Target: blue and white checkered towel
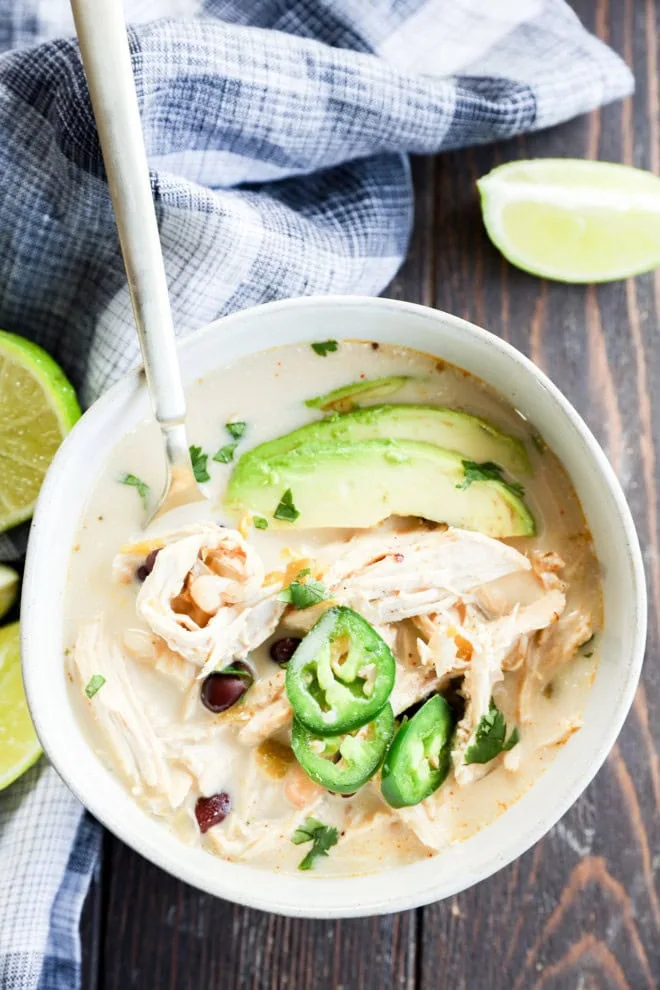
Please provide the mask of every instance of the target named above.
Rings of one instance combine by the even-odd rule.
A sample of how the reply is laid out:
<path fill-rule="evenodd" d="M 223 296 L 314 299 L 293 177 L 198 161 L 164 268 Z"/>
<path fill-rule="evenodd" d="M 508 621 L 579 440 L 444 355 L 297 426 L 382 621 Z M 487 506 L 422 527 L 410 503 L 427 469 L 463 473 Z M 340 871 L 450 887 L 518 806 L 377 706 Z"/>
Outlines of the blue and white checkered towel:
<path fill-rule="evenodd" d="M 216 0 L 127 0 L 132 52 L 176 327 L 183 335 L 232 310 L 276 298 L 312 293 L 380 293 L 405 256 L 412 221 L 412 196 L 407 153 L 431 153 L 547 127 L 631 92 L 631 74 L 615 55 L 585 31 L 563 0 Z M 86 404 L 138 360 L 138 349 L 103 167 L 70 16 L 65 0 L 0 0 L 0 313 L 0 326 L 39 341 L 64 366 Z M 44 761 L 0 797 L 0 986 L 5 990 L 76 987 L 79 981 L 78 917 L 97 854 L 100 833 Z M 0 538 L 0 558 L 15 554 L 19 539 Z"/>

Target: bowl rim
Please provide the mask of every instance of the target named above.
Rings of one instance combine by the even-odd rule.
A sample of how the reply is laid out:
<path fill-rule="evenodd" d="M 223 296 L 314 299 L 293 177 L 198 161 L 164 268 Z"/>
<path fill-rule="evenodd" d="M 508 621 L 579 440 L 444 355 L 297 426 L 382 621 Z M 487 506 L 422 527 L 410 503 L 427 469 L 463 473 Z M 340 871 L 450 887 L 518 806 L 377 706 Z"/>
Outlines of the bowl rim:
<path fill-rule="evenodd" d="M 630 709 L 640 676 L 646 639 L 647 597 L 642 554 L 632 516 L 622 489 L 608 459 L 581 416 L 541 369 L 512 345 L 488 331 L 461 318 L 428 306 L 380 297 L 331 295 L 298 297 L 256 305 L 221 318 L 177 342 L 182 356 L 210 335 L 229 332 L 234 324 L 257 319 L 264 312 L 308 308 L 365 307 L 421 316 L 449 326 L 500 352 L 542 388 L 574 427 L 611 495 L 622 531 L 621 548 L 627 556 L 633 580 L 634 629 L 629 650 L 624 689 L 619 696 L 615 717 L 602 731 L 593 761 L 563 794 L 548 814 L 540 815 L 522 836 L 477 869 L 469 869 L 461 882 L 450 885 L 424 875 L 409 889 L 394 889 L 390 895 L 356 899 L 356 884 L 365 885 L 370 878 L 394 875 L 392 870 L 341 878 L 307 877 L 302 880 L 268 869 L 223 861 L 228 879 L 220 882 L 203 868 L 209 853 L 177 857 L 162 851 L 147 823 L 140 834 L 131 834 L 108 805 L 100 787 L 93 793 L 76 778 L 74 755 L 64 751 L 46 718 L 46 692 L 39 685 L 35 660 L 39 648 L 39 610 L 33 606 L 41 594 L 40 561 L 48 558 L 50 505 L 57 490 L 68 483 L 62 477 L 62 467 L 90 422 L 110 416 L 116 402 L 145 388 L 142 368 L 136 368 L 124 375 L 89 408 L 58 450 L 40 493 L 30 532 L 21 606 L 21 644 L 23 676 L 29 708 L 43 748 L 60 777 L 86 808 L 112 833 L 161 869 L 201 890 L 246 906 L 288 916 L 329 919 L 366 916 L 410 909 L 450 897 L 497 872 L 527 851 L 557 823 L 590 783 L 606 759 L 617 738 Z M 320 904 L 317 897 L 340 886 L 347 891 L 342 904 Z M 254 878 L 253 890 L 239 882 L 247 870 Z M 258 882 L 259 877 L 277 879 L 275 891 Z M 285 886 L 290 890 L 284 901 L 279 888 Z M 493 823 L 479 830 L 478 835 L 493 828 Z M 150 821 L 160 834 L 162 824 Z M 416 864 L 395 869 L 410 871 Z M 190 848 L 177 839 L 181 850 Z"/>

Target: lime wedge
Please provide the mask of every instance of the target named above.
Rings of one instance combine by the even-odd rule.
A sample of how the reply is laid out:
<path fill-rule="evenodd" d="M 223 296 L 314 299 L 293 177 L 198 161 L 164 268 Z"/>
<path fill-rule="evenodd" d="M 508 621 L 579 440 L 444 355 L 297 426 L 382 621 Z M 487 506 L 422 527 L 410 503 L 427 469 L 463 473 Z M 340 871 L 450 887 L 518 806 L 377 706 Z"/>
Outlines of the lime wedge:
<path fill-rule="evenodd" d="M 602 282 L 629 277 L 660 266 L 660 178 L 644 171 L 612 163 L 569 159 L 537 159 L 509 163 L 496 168 L 478 181 L 484 222 L 491 241 L 512 264 L 534 275 L 572 283 Z"/>
<path fill-rule="evenodd" d="M 73 389 L 59 367 L 47 353 L 33 343 L 10 333 L 0 331 L 0 533 L 31 516 L 46 471 L 61 441 L 80 416 L 80 409 Z"/>
<path fill-rule="evenodd" d="M 6 787 L 33 765 L 40 755 L 42 751 L 31 721 L 23 689 L 20 664 L 19 624 L 15 623 L 0 629 L 0 791 Z"/>
<path fill-rule="evenodd" d="M 0 619 L 9 612 L 17 597 L 19 582 L 19 578 L 18 574 L 14 569 L 0 563 Z"/>

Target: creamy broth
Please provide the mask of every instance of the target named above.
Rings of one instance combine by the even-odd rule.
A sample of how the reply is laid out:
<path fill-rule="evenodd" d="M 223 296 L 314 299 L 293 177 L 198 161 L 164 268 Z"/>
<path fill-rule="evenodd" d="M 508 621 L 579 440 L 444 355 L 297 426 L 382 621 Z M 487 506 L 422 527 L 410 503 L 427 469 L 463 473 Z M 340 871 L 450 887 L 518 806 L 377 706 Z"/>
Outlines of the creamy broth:
<path fill-rule="evenodd" d="M 277 348 L 243 358 L 198 380 L 188 390 L 189 441 L 207 453 L 215 521 L 232 528 L 238 523 L 224 508 L 223 497 L 235 462 L 226 465 L 212 461 L 212 454 L 231 440 L 224 424 L 237 420 L 248 424 L 235 455 L 323 416 L 305 406 L 304 400 L 358 380 L 405 374 L 411 379 L 393 395 L 359 404 L 411 403 L 447 406 L 476 415 L 525 442 L 533 470 L 524 480 L 525 500 L 537 522 L 537 535 L 504 541 L 524 554 L 556 552 L 566 564 L 560 574 L 567 587 L 563 618 L 570 641 L 572 616 L 587 616 L 594 638 L 573 648 L 563 662 L 554 665 L 549 679 L 539 676 L 529 696 L 533 719 L 521 725 L 521 692 L 527 664 L 507 671 L 492 693 L 510 728 L 520 725 L 520 742 L 491 762 L 484 777 L 461 787 L 453 773 L 426 802 L 435 837 L 431 844 L 411 814 L 393 812 L 380 797 L 377 776 L 352 798 L 321 792 L 303 812 L 339 830 L 339 842 L 314 865 L 314 874 L 350 874 L 370 872 L 420 859 L 469 836 L 495 819 L 539 778 L 571 733 L 576 730 L 597 665 L 601 607 L 600 575 L 582 511 L 566 473 L 531 425 L 488 386 L 464 371 L 410 349 L 360 342 L 341 342 L 337 351 L 320 357 L 308 344 Z M 199 701 L 199 683 L 187 694 L 172 679 L 125 653 L 127 672 L 159 740 L 176 736 L 198 771 L 183 802 L 174 810 L 143 801 L 138 787 L 134 796 L 188 844 L 202 843 L 211 853 L 278 870 L 294 871 L 309 847 L 290 842 L 298 809 L 285 788 L 294 764 L 288 750 L 288 729 L 276 731 L 270 744 L 245 745 L 237 739 L 237 722 L 226 716 L 249 702 L 250 692 L 228 713 L 213 716 Z M 66 613 L 66 653 L 73 699 L 91 744 L 108 770 L 126 782 L 94 712 L 105 688 L 88 700 L 74 661 L 76 638 L 81 628 L 102 614 L 108 639 L 121 643 L 127 629 L 148 629 L 135 613 L 139 581 L 113 581 L 113 560 L 122 547 L 139 537 L 145 516 L 138 490 L 118 482 L 127 473 L 135 474 L 159 494 L 165 478 L 159 428 L 151 421 L 142 423 L 113 449 L 87 506 L 71 557 Z M 352 530 L 250 529 L 245 534 L 269 571 L 283 570 L 293 552 L 314 560 L 327 546 L 355 535 Z M 201 836 L 193 812 L 197 798 L 223 792 L 230 794 L 233 808 L 225 820 Z M 269 655 L 269 644 L 283 635 L 279 630 L 249 654 L 259 682 L 276 677 L 278 668 Z M 254 843 L 222 844 L 234 814 L 259 831 Z"/>

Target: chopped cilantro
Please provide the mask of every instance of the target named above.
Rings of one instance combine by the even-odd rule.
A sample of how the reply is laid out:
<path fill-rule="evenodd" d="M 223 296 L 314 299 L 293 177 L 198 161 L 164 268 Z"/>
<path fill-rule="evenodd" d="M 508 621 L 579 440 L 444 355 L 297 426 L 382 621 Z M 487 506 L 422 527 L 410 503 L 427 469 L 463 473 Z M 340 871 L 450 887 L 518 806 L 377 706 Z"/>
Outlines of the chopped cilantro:
<path fill-rule="evenodd" d="M 309 581 L 304 582 L 299 579 L 309 576 L 311 572 L 308 568 L 299 573 L 289 586 L 281 591 L 278 596 L 278 600 L 292 605 L 298 610 L 303 610 L 326 600 L 331 597 L 327 589 L 321 582 Z"/>
<path fill-rule="evenodd" d="M 193 471 L 195 478 L 198 483 L 205 482 L 210 480 L 210 476 L 207 469 L 207 465 L 208 455 L 202 452 L 201 446 L 190 446 L 189 450 L 192 464 Z"/>
<path fill-rule="evenodd" d="M 312 343 L 311 346 L 315 353 L 321 356 L 327 356 L 328 353 L 336 352 L 338 348 L 337 340 L 326 340 L 328 341 Z"/>
<path fill-rule="evenodd" d="M 491 698 L 489 712 L 481 718 L 476 730 L 475 741 L 465 750 L 465 764 L 484 764 L 489 762 L 502 752 L 512 749 L 519 741 L 518 729 L 514 728 L 505 742 L 507 727 L 503 714 L 497 707 L 493 699 Z"/>
<path fill-rule="evenodd" d="M 595 632 L 586 640 L 581 644 L 579 648 L 581 652 L 584 657 L 589 658 L 593 656 L 593 648 L 595 637 Z M 590 652 L 584 652 L 590 647 L 592 648 Z"/>
<path fill-rule="evenodd" d="M 97 692 L 101 689 L 106 682 L 106 680 L 101 674 L 94 674 L 85 687 L 85 694 L 90 699 L 94 697 Z"/>
<path fill-rule="evenodd" d="M 547 445 L 543 438 L 538 434 L 532 434 L 530 439 L 539 454 L 544 454 L 547 449 Z"/>
<path fill-rule="evenodd" d="M 254 527 L 260 530 L 264 530 L 268 528 L 268 522 L 266 518 L 262 516 L 253 516 L 253 523 Z"/>
<path fill-rule="evenodd" d="M 297 509 L 294 503 L 291 489 L 289 488 L 283 494 L 274 512 L 273 517 L 279 520 L 293 522 L 299 517 L 300 513 Z"/>
<path fill-rule="evenodd" d="M 213 460 L 220 463 L 230 463 L 233 459 L 234 453 L 239 442 L 234 443 L 230 443 L 223 446 L 213 455 Z"/>
<path fill-rule="evenodd" d="M 136 488 L 145 508 L 146 508 L 148 502 L 150 490 L 150 486 L 134 474 L 126 473 L 119 480 L 121 484 L 134 487 Z"/>
<path fill-rule="evenodd" d="M 467 489 L 473 482 L 480 481 L 499 481 L 513 494 L 519 497 L 524 496 L 524 487 L 520 484 L 516 482 L 508 482 L 503 476 L 502 468 L 494 462 L 484 462 L 480 464 L 469 460 L 463 460 L 462 462 L 465 474 L 464 481 L 455 487 L 462 490 Z"/>
<path fill-rule="evenodd" d="M 249 670 L 231 665 L 223 668 L 218 672 L 224 675 L 225 674 L 232 675 L 251 682 L 255 679 Z"/>
<path fill-rule="evenodd" d="M 226 428 L 229 433 L 235 440 L 239 440 L 244 435 L 247 428 L 247 423 L 243 421 L 237 421 L 233 422 L 225 423 Z"/>
<path fill-rule="evenodd" d="M 297 828 L 291 840 L 296 845 L 312 842 L 312 847 L 300 863 L 297 869 L 308 870 L 312 868 L 316 859 L 321 856 L 327 856 L 330 848 L 338 843 L 338 832 L 336 828 L 324 824 L 318 820 L 310 817 L 305 820 L 304 824 Z"/>

